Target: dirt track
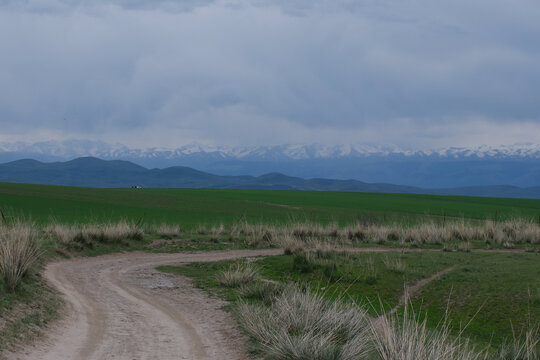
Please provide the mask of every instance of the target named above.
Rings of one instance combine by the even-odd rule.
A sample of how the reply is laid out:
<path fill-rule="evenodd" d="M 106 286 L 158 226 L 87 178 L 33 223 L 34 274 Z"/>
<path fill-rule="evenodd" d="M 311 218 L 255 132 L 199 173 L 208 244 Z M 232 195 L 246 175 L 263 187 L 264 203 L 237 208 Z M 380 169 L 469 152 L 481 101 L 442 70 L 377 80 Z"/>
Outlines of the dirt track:
<path fill-rule="evenodd" d="M 205 261 L 216 261 L 251 256 L 280 254 L 280 250 L 237 251 L 170 254 L 134 253 L 110 255 L 91 258 L 80 258 L 52 263 L 47 266 L 44 277 L 63 294 L 68 305 L 69 315 L 54 327 L 45 339 L 19 353 L 7 355 L 7 359 L 30 359 L 55 360 L 100 359 L 245 359 L 244 346 L 245 339 L 241 336 L 231 315 L 221 309 L 223 301 L 210 297 L 202 290 L 194 288 L 187 279 L 158 272 L 154 268 L 160 265 Z"/>
<path fill-rule="evenodd" d="M 66 318 L 53 327 L 46 338 L 20 352 L 5 355 L 6 360 L 23 360 L 32 359 L 55 360 L 102 359 L 247 359 L 244 350 L 245 341 L 230 314 L 220 309 L 226 302 L 210 297 L 200 289 L 194 288 L 189 279 L 157 272 L 155 267 L 160 265 L 215 261 L 262 255 L 278 255 L 282 250 L 243 250 L 212 252 L 168 254 L 136 253 L 116 254 L 90 258 L 79 258 L 49 264 L 45 271 L 45 278 L 64 295 L 68 306 Z M 452 270 L 452 267 L 408 287 L 399 304 L 431 281 Z M 395 252 L 401 249 L 379 248 L 347 249 L 353 252 Z M 411 251 L 431 251 L 415 249 Z M 507 250 L 495 252 L 513 252 Z"/>

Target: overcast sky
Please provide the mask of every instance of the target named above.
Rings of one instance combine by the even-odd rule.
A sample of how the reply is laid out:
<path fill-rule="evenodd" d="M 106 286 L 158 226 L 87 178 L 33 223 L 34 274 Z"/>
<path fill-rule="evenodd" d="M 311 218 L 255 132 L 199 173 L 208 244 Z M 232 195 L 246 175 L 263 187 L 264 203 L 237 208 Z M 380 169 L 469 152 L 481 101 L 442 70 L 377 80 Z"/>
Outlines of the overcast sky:
<path fill-rule="evenodd" d="M 0 0 L 0 141 L 32 141 L 73 138 L 94 139 L 123 143 L 135 147 L 160 146 L 173 147 L 194 141 L 218 145 L 238 145 L 304 143 L 340 144 L 345 143 L 393 144 L 410 148 L 508 144 L 540 141 L 540 1 L 536 0 L 395 0 L 279 0 L 275 1 L 149 0 Z"/>

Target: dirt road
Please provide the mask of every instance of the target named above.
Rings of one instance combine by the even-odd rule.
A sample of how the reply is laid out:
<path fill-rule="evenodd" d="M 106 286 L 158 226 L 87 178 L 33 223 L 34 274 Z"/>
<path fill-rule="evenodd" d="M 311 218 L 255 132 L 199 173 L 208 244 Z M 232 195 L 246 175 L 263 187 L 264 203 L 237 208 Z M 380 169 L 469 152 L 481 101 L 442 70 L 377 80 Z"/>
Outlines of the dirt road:
<path fill-rule="evenodd" d="M 44 274 L 47 280 L 62 293 L 68 305 L 66 317 L 52 328 L 46 338 L 27 348 L 24 352 L 5 355 L 6 360 L 25 360 L 132 359 L 229 359 L 247 359 L 244 352 L 245 341 L 231 315 L 221 309 L 225 302 L 210 296 L 201 290 L 193 287 L 189 279 L 157 272 L 154 267 L 161 265 L 195 262 L 207 262 L 262 255 L 279 255 L 283 250 L 271 249 L 267 250 L 243 250 L 212 252 L 169 254 L 136 253 L 116 254 L 90 258 L 80 258 L 48 264 Z M 407 288 L 405 294 L 410 295 L 416 293 L 429 282 L 450 271 L 452 267 Z M 395 252 L 401 249 L 379 248 L 346 249 L 352 252 Z M 441 250 L 408 249 L 404 251 L 437 251 Z M 406 295 L 400 301 L 400 305 L 406 300 Z"/>
<path fill-rule="evenodd" d="M 73 360 L 82 359 L 163 359 L 245 359 L 243 338 L 230 314 L 222 310 L 223 301 L 210 297 L 202 290 L 194 288 L 186 278 L 164 274 L 155 270 L 155 266 L 203 261 L 216 261 L 243 257 L 280 254 L 281 250 L 238 250 L 238 251 L 168 254 L 134 253 L 108 255 L 92 258 L 80 258 L 48 264 L 44 277 L 63 294 L 68 305 L 69 315 L 53 327 L 46 338 L 21 353 L 7 355 L 7 359 Z"/>

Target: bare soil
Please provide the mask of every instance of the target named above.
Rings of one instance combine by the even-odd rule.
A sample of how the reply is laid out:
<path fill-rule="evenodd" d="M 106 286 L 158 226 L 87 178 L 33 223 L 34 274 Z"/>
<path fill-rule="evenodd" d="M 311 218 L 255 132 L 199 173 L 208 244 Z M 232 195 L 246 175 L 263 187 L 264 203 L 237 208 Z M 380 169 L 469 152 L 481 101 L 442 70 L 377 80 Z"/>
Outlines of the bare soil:
<path fill-rule="evenodd" d="M 207 262 L 262 255 L 278 255 L 282 250 L 236 250 L 230 251 L 172 254 L 127 253 L 88 258 L 79 258 L 51 263 L 47 267 L 44 274 L 47 280 L 62 293 L 68 305 L 67 316 L 50 329 L 47 336 L 17 353 L 1 354 L 6 360 L 41 359 L 45 360 L 106 359 L 247 359 L 244 349 L 246 340 L 237 327 L 236 323 L 230 314 L 222 310 L 225 301 L 209 296 L 206 292 L 193 287 L 188 278 L 160 273 L 155 270 L 155 266 L 184 264 L 191 262 Z"/>

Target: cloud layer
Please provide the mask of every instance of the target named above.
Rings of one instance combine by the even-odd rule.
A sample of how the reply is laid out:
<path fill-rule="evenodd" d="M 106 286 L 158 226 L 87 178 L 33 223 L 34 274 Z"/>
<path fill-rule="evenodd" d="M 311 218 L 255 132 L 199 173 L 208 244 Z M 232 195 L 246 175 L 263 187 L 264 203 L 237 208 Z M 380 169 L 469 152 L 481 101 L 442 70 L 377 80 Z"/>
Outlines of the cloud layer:
<path fill-rule="evenodd" d="M 392 143 L 407 147 L 459 146 L 538 141 L 540 132 L 540 3 L 534 0 L 433 2 L 426 0 L 387 1 L 335 0 L 242 1 L 180 0 L 97 1 L 57 0 L 0 1 L 0 112 L 1 140 L 82 137 L 120 142 L 140 146 L 174 146 L 191 141 L 240 145 L 314 142 L 327 143 L 352 142 Z"/>

